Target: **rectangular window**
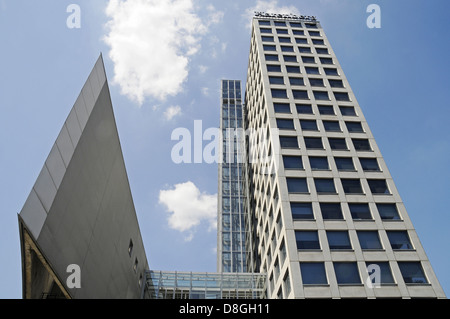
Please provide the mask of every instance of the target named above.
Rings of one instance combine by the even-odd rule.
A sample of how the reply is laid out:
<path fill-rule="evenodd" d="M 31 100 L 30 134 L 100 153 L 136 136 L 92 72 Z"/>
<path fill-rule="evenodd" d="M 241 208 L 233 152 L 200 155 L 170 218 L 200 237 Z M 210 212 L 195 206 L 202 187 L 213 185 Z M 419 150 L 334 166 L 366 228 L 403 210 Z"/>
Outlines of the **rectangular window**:
<path fill-rule="evenodd" d="M 310 156 L 309 158 L 310 166 L 312 170 L 329 170 L 329 167 L 327 157 L 314 157 Z"/>
<path fill-rule="evenodd" d="M 305 67 L 305 69 L 308 75 L 309 74 L 316 74 L 316 75 L 320 74 L 319 69 L 316 67 Z"/>
<path fill-rule="evenodd" d="M 297 62 L 297 57 L 292 55 L 284 55 L 283 57 L 285 62 Z"/>
<path fill-rule="evenodd" d="M 342 220 L 343 216 L 340 203 L 320 203 L 321 212 L 322 214 L 322 218 L 325 220 Z"/>
<path fill-rule="evenodd" d="M 286 52 L 294 52 L 294 48 L 291 46 L 281 46 L 281 51 Z"/>
<path fill-rule="evenodd" d="M 372 150 L 368 139 L 352 139 L 353 144 L 355 148 L 355 150 L 360 151 L 370 151 Z"/>
<path fill-rule="evenodd" d="M 370 190 L 371 190 L 372 194 L 385 195 L 390 194 L 390 192 L 387 185 L 386 180 L 381 180 L 377 179 L 371 180 L 369 178 L 368 182 Z"/>
<path fill-rule="evenodd" d="M 333 92 L 336 100 L 339 101 L 350 101 L 350 99 L 348 93 L 344 92 Z"/>
<path fill-rule="evenodd" d="M 303 63 L 313 63 L 314 65 L 315 61 L 314 57 L 312 57 L 302 56 L 301 58 Z"/>
<path fill-rule="evenodd" d="M 281 72 L 281 66 L 279 65 L 272 65 L 268 64 L 267 67 L 267 71 L 270 72 Z"/>
<path fill-rule="evenodd" d="M 300 53 L 312 53 L 311 48 L 309 47 L 305 47 L 299 46 L 298 49 Z"/>
<path fill-rule="evenodd" d="M 380 204 L 382 203 L 377 203 L 377 208 L 380 216 L 382 220 L 398 220 L 402 219 L 400 217 L 397 209 L 396 204 L 392 203 Z"/>
<path fill-rule="evenodd" d="M 335 157 L 335 162 L 338 170 L 341 171 L 355 171 L 355 169 L 352 158 L 350 157 Z"/>
<path fill-rule="evenodd" d="M 273 103 L 274 107 L 275 113 L 291 113 L 290 106 L 288 103 Z"/>
<path fill-rule="evenodd" d="M 305 137 L 304 140 L 305 140 L 306 148 L 309 149 L 321 149 L 325 148 L 323 146 L 322 139 L 319 137 Z"/>
<path fill-rule="evenodd" d="M 131 238 L 130 240 L 128 249 L 128 253 L 130 257 L 131 257 L 133 249 L 133 242 Z"/>
<path fill-rule="evenodd" d="M 305 23 L 305 27 L 308 28 L 312 28 L 317 29 L 317 24 L 315 23 Z"/>
<path fill-rule="evenodd" d="M 260 28 L 260 32 L 263 33 L 272 33 L 272 29 L 270 28 Z"/>
<path fill-rule="evenodd" d="M 291 43 L 291 39 L 288 37 L 279 37 L 278 39 L 280 43 Z"/>
<path fill-rule="evenodd" d="M 348 203 L 352 218 L 355 220 L 372 220 L 370 209 L 367 203 Z"/>
<path fill-rule="evenodd" d="M 320 32 L 318 31 L 308 31 L 309 35 L 311 36 L 315 36 L 316 37 L 320 36 Z"/>
<path fill-rule="evenodd" d="M 299 22 L 290 22 L 291 27 L 296 28 L 302 28 L 302 24 Z"/>
<path fill-rule="evenodd" d="M 347 128 L 350 133 L 363 133 L 364 131 L 362 127 L 362 126 L 361 122 L 345 122 Z"/>
<path fill-rule="evenodd" d="M 262 20 L 258 20 L 260 26 L 261 25 L 270 25 L 270 21 Z"/>
<path fill-rule="evenodd" d="M 292 30 L 292 33 L 295 35 L 305 35 L 303 30 L 294 30 L 296 29 Z"/>
<path fill-rule="evenodd" d="M 286 66 L 286 69 L 288 73 L 301 73 L 300 71 L 300 67 L 298 66 Z"/>
<path fill-rule="evenodd" d="M 334 108 L 333 110 L 333 106 L 329 105 L 318 105 L 319 113 L 322 115 L 335 115 Z"/>
<path fill-rule="evenodd" d="M 295 38 L 296 43 L 299 44 L 306 44 L 308 43 L 306 38 Z"/>
<path fill-rule="evenodd" d="M 354 107 L 350 106 L 351 107 L 343 106 L 339 106 L 340 111 L 343 116 L 356 116 L 356 113 Z"/>
<path fill-rule="evenodd" d="M 292 90 L 293 95 L 294 99 L 305 99 L 309 100 L 308 92 L 305 90 Z"/>
<path fill-rule="evenodd" d="M 299 148 L 298 143 L 297 137 L 293 136 L 280 136 L 280 146 L 283 148 Z"/>
<path fill-rule="evenodd" d="M 279 34 L 288 34 L 288 30 L 286 29 L 276 29 L 278 35 Z"/>
<path fill-rule="evenodd" d="M 336 276 L 337 282 L 339 285 L 344 284 L 342 285 L 360 284 L 361 282 L 358 269 L 357 264 L 356 262 L 335 262 L 333 263 Z"/>
<path fill-rule="evenodd" d="M 398 262 L 398 265 L 400 269 L 403 278 L 406 284 L 427 284 L 428 282 L 423 270 L 422 266 L 420 262 Z"/>
<path fill-rule="evenodd" d="M 363 192 L 361 184 L 359 179 L 341 179 L 342 185 L 345 193 L 348 194 L 363 194 Z"/>
<path fill-rule="evenodd" d="M 283 21 L 276 21 L 274 22 L 275 26 L 286 26 L 286 23 Z"/>
<path fill-rule="evenodd" d="M 392 249 L 397 250 L 412 250 L 414 249 L 410 241 L 407 231 L 387 231 L 387 233 Z"/>
<path fill-rule="evenodd" d="M 262 41 L 265 42 L 274 42 L 274 37 L 272 36 L 262 36 Z"/>
<path fill-rule="evenodd" d="M 308 188 L 306 178 L 292 178 L 288 177 L 286 178 L 288 190 L 289 193 L 308 193 Z"/>
<path fill-rule="evenodd" d="M 309 78 L 310 85 L 316 87 L 325 87 L 323 80 L 324 79 L 314 78 Z"/>
<path fill-rule="evenodd" d="M 305 85 L 304 82 L 303 78 L 291 77 L 289 79 L 291 87 L 292 86 L 303 86 Z"/>
<path fill-rule="evenodd" d="M 326 232 L 330 250 L 348 250 L 352 249 L 352 247 L 349 236 L 347 231 L 328 231 Z"/>
<path fill-rule="evenodd" d="M 265 54 L 265 57 L 266 61 L 279 61 L 278 55 Z"/>
<path fill-rule="evenodd" d="M 295 130 L 294 124 L 292 119 L 276 119 L 277 125 L 278 128 L 284 130 Z"/>
<path fill-rule="evenodd" d="M 380 171 L 380 169 L 376 158 L 359 158 L 359 160 L 364 171 Z"/>
<path fill-rule="evenodd" d="M 284 81 L 283 77 L 279 76 L 269 76 L 269 83 L 272 84 L 279 84 L 284 85 Z"/>
<path fill-rule="evenodd" d="M 327 91 L 313 91 L 314 97 L 317 100 L 330 100 L 329 96 Z"/>
<path fill-rule="evenodd" d="M 333 64 L 333 62 L 332 58 L 321 57 L 319 58 L 321 63 L 324 64 Z"/>
<path fill-rule="evenodd" d="M 290 204 L 291 208 L 292 216 L 294 220 L 313 220 L 314 218 L 313 212 L 312 205 L 311 203 L 305 203 L 291 202 Z"/>
<path fill-rule="evenodd" d="M 328 138 L 329 143 L 332 150 L 348 150 L 348 149 L 345 138 Z"/>
<path fill-rule="evenodd" d="M 343 81 L 341 80 L 334 80 L 330 79 L 328 80 L 331 87 L 342 88 L 344 88 Z"/>
<path fill-rule="evenodd" d="M 328 49 L 326 48 L 316 48 L 317 55 L 318 54 L 329 54 Z"/>
<path fill-rule="evenodd" d="M 334 76 L 338 76 L 339 74 L 337 70 L 338 69 L 332 68 L 324 68 L 324 70 L 326 75 Z"/>
<path fill-rule="evenodd" d="M 302 114 L 313 114 L 312 106 L 308 104 L 296 104 L 297 113 Z"/>
<path fill-rule="evenodd" d="M 366 250 L 378 250 L 383 249 L 379 238 L 378 231 L 357 231 L 357 234 L 361 249 Z"/>
<path fill-rule="evenodd" d="M 395 282 L 393 278 L 391 270 L 389 264 L 389 262 L 366 262 L 366 267 L 369 271 L 368 270 L 368 274 L 372 274 L 374 269 L 373 266 L 375 266 L 379 269 L 380 273 L 378 277 L 379 279 L 378 285 L 379 284 L 394 284 Z M 373 284 L 377 284 L 376 279 L 375 275 L 372 281 Z"/>
<path fill-rule="evenodd" d="M 303 130 L 314 131 L 318 131 L 318 129 L 317 124 L 315 120 L 300 120 L 300 125 L 302 129 Z"/>
<path fill-rule="evenodd" d="M 276 51 L 276 46 L 274 45 L 263 45 L 263 50 L 266 51 Z"/>
<path fill-rule="evenodd" d="M 323 262 L 308 262 L 304 263 L 300 263 L 300 268 L 302 277 L 302 281 L 304 285 L 325 285 L 328 283 L 324 264 Z"/>
<path fill-rule="evenodd" d="M 287 93 L 285 89 L 271 89 L 272 97 L 273 98 L 288 98 L 287 95 Z"/>
<path fill-rule="evenodd" d="M 323 121 L 323 126 L 324 124 L 325 131 L 332 132 L 340 132 L 342 131 L 340 127 L 339 121 Z"/>
<path fill-rule="evenodd" d="M 317 231 L 295 231 L 296 240 L 297 244 L 297 249 L 302 250 L 316 250 L 320 249 L 320 245 Z"/>
<path fill-rule="evenodd" d="M 324 45 L 324 40 L 320 39 L 312 39 L 313 44 L 316 45 Z"/>
<path fill-rule="evenodd" d="M 320 194 L 334 194 L 337 192 L 336 191 L 333 178 L 316 178 L 314 179 L 316 190 L 316 192 Z"/>

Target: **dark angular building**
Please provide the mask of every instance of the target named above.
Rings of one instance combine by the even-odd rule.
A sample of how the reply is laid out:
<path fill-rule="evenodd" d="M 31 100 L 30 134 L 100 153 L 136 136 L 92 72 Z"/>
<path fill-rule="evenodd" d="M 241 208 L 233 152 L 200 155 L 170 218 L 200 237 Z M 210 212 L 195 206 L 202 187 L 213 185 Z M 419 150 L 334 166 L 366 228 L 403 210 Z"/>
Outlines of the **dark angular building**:
<path fill-rule="evenodd" d="M 102 57 L 100 55 L 66 120 L 34 185 L 18 217 L 19 223 L 22 259 L 23 283 L 23 298 L 140 298 L 143 292 L 145 271 L 148 266 L 125 166 L 116 125 Z"/>

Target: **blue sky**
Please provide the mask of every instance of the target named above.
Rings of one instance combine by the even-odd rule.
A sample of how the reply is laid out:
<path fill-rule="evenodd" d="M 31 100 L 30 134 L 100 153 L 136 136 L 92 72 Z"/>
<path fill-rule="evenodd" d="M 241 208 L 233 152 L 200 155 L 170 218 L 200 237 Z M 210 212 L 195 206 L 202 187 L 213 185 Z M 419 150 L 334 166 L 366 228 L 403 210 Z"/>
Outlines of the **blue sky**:
<path fill-rule="evenodd" d="M 217 165 L 204 163 L 176 164 L 171 160 L 171 149 L 177 142 L 171 140 L 172 130 L 182 127 L 193 131 L 194 120 L 202 120 L 203 130 L 219 125 L 219 82 L 221 78 L 240 79 L 245 83 L 250 42 L 250 18 L 254 10 L 291 12 L 318 16 L 367 119 L 426 252 L 446 294 L 450 296 L 450 279 L 446 271 L 450 266 L 449 233 L 450 145 L 450 134 L 447 121 L 450 116 L 448 71 L 450 70 L 449 1 L 313 0 L 273 0 L 217 1 L 213 0 L 51 1 L 0 0 L 0 201 L 4 207 L 0 213 L 0 298 L 21 298 L 21 262 L 17 217 L 66 118 L 99 54 L 103 52 L 119 134 L 150 268 L 157 270 L 203 271 L 215 272 L 216 268 L 216 232 L 214 228 Z M 371 2 L 381 7 L 381 29 L 368 29 L 366 8 Z M 72 3 L 80 6 L 81 27 L 69 29 L 66 22 L 71 13 L 65 10 Z M 191 205 L 179 205 L 189 198 Z M 182 221 L 196 221 L 190 226 Z M 205 146 L 209 141 L 196 140 Z"/>

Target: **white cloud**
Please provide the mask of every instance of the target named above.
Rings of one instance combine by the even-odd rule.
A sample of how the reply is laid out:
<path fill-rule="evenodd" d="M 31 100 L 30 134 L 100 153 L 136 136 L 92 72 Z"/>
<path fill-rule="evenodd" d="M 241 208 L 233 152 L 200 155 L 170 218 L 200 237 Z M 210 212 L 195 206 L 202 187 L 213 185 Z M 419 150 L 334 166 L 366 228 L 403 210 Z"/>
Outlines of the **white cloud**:
<path fill-rule="evenodd" d="M 209 96 L 209 88 L 207 87 L 203 87 L 202 86 L 201 91 L 204 96 Z"/>
<path fill-rule="evenodd" d="M 200 41 L 203 35 L 207 33 L 207 27 L 212 23 L 217 23 L 221 20 L 220 15 L 212 9 L 208 9 L 213 20 L 205 24 L 194 11 L 193 0 L 110 0 L 106 10 L 109 21 L 106 25 L 108 33 L 104 38 L 105 43 L 110 47 L 109 55 L 114 64 L 114 74 L 113 83 L 119 85 L 122 93 L 141 106 L 146 98 L 151 97 L 163 101 L 169 96 L 174 96 L 183 90 L 182 86 L 188 76 L 189 57 L 197 53 L 200 48 Z"/>
<path fill-rule="evenodd" d="M 299 10 L 294 6 L 287 6 L 279 5 L 278 0 L 257 0 L 255 6 L 246 9 L 243 15 L 245 19 L 246 23 L 251 22 L 255 12 L 277 13 L 282 14 L 295 14 L 300 15 Z M 247 25 L 251 28 L 251 23 Z"/>
<path fill-rule="evenodd" d="M 165 190 L 161 190 L 159 194 L 159 202 L 165 206 L 168 213 L 169 213 L 168 222 L 170 228 L 177 230 L 181 232 L 190 231 L 189 235 L 184 239 L 188 241 L 192 240 L 194 228 L 204 221 L 209 224 L 209 230 L 216 227 L 217 215 L 217 194 L 213 195 L 200 192 L 196 185 L 190 181 L 184 183 L 176 184 L 173 189 Z"/>
<path fill-rule="evenodd" d="M 164 113 L 164 117 L 168 120 L 170 120 L 176 116 L 181 114 L 181 110 L 180 106 L 176 105 L 178 106 L 169 106 Z"/>

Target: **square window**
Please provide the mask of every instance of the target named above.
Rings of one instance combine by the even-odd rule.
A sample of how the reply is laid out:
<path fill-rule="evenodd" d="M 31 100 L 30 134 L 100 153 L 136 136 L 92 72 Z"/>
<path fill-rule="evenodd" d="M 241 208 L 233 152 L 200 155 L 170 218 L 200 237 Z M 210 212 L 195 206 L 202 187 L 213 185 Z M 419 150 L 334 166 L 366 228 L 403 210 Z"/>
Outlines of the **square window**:
<path fill-rule="evenodd" d="M 341 132 L 341 130 L 340 125 L 338 121 L 323 121 L 323 126 L 324 124 L 325 131 L 332 132 Z"/>
<path fill-rule="evenodd" d="M 380 171 L 380 169 L 376 158 L 359 158 L 361 165 L 364 171 Z"/>
<path fill-rule="evenodd" d="M 398 212 L 396 205 L 397 204 L 391 203 L 393 204 L 387 203 L 385 204 L 377 203 L 377 208 L 380 216 L 382 220 L 399 220 L 401 219 Z"/>
<path fill-rule="evenodd" d="M 269 83 L 272 84 L 277 84 L 284 85 L 284 81 L 283 77 L 279 76 L 269 76 Z"/>
<path fill-rule="evenodd" d="M 427 284 L 428 282 L 424 273 L 422 266 L 420 262 L 398 262 L 398 265 L 400 269 L 403 278 L 406 284 Z"/>
<path fill-rule="evenodd" d="M 373 281 L 372 279 L 372 284 L 394 284 L 395 282 L 393 278 L 391 270 L 389 264 L 389 262 L 366 262 L 366 267 L 368 271 L 368 275 L 370 276 L 377 268 L 379 272 L 380 272 L 378 276 L 374 276 Z M 378 277 L 379 282 L 375 282 Z"/>
<path fill-rule="evenodd" d="M 324 263 L 322 262 L 310 262 L 304 263 L 300 263 L 300 268 L 302 276 L 302 281 L 304 285 L 325 285 L 328 283 L 327 280 Z"/>
<path fill-rule="evenodd" d="M 278 39 L 280 43 L 291 43 L 291 39 L 288 37 L 279 37 Z"/>
<path fill-rule="evenodd" d="M 333 110 L 333 106 L 329 105 L 318 105 L 319 113 L 322 115 L 335 115 L 334 108 Z"/>
<path fill-rule="evenodd" d="M 352 139 L 353 144 L 355 148 L 355 150 L 360 151 L 370 151 L 372 150 L 368 139 Z"/>
<path fill-rule="evenodd" d="M 356 116 L 356 113 L 354 107 L 352 106 L 346 107 L 348 106 L 339 106 L 340 111 L 343 116 Z"/>
<path fill-rule="evenodd" d="M 320 74 L 319 69 L 316 67 L 305 67 L 305 69 L 308 75 L 309 74 Z"/>
<path fill-rule="evenodd" d="M 307 44 L 308 42 L 306 38 L 295 38 L 296 43 L 299 44 Z"/>
<path fill-rule="evenodd" d="M 318 131 L 318 129 L 317 124 L 315 120 L 300 120 L 300 125 L 302 129 L 303 130 L 314 131 Z"/>
<path fill-rule="evenodd" d="M 330 100 L 329 96 L 327 91 L 313 91 L 314 97 L 317 100 Z"/>
<path fill-rule="evenodd" d="M 407 231 L 387 231 L 387 233 L 392 249 L 397 250 L 412 250 L 414 249 L 410 241 Z"/>
<path fill-rule="evenodd" d="M 311 105 L 307 104 L 296 104 L 296 108 L 298 113 L 301 114 L 313 114 L 312 107 Z"/>
<path fill-rule="evenodd" d="M 387 186 L 386 180 L 382 180 L 377 179 L 373 180 L 368 180 L 369 187 L 373 195 L 374 194 L 381 194 L 385 195 L 390 194 L 390 192 Z"/>
<path fill-rule="evenodd" d="M 332 150 L 348 150 L 345 138 L 328 138 L 329 143 Z"/>
<path fill-rule="evenodd" d="M 292 119 L 276 119 L 277 125 L 278 128 L 284 130 L 295 130 L 294 124 Z"/>
<path fill-rule="evenodd" d="M 272 29 L 270 28 L 260 28 L 260 32 L 263 33 L 272 33 Z"/>
<path fill-rule="evenodd" d="M 285 62 L 297 62 L 297 57 L 292 55 L 284 55 L 283 57 Z"/>
<path fill-rule="evenodd" d="M 383 248 L 380 241 L 378 233 L 378 231 L 357 231 L 357 234 L 361 248 L 361 249 L 365 250 L 369 250 L 371 249 L 375 250 L 379 250 Z"/>
<path fill-rule="evenodd" d="M 331 87 L 344 88 L 343 81 L 341 80 L 334 80 L 330 79 L 328 80 Z"/>
<path fill-rule="evenodd" d="M 347 250 L 352 249 L 352 247 L 349 236 L 347 231 L 327 231 L 326 233 L 330 250 Z"/>
<path fill-rule="evenodd" d="M 289 79 L 291 87 L 292 86 L 304 86 L 304 83 L 303 78 L 291 77 Z"/>
<path fill-rule="evenodd" d="M 328 75 L 333 76 L 337 76 L 339 75 L 337 69 L 333 68 L 324 68 L 325 74 Z"/>
<path fill-rule="evenodd" d="M 305 47 L 299 46 L 298 49 L 300 53 L 312 53 L 311 50 L 311 48 L 309 47 Z"/>
<path fill-rule="evenodd" d="M 270 72 L 281 72 L 281 66 L 279 65 L 269 65 L 268 63 L 267 67 L 267 71 Z"/>
<path fill-rule="evenodd" d="M 298 143 L 297 137 L 293 136 L 280 136 L 280 146 L 283 148 L 299 148 Z"/>
<path fill-rule="evenodd" d="M 324 79 L 314 78 L 309 78 L 310 85 L 312 86 L 319 87 L 323 87 L 325 86 L 323 80 Z"/>
<path fill-rule="evenodd" d="M 290 178 L 288 177 L 286 178 L 287 182 L 288 192 L 291 193 L 308 193 L 308 188 L 306 178 Z"/>
<path fill-rule="evenodd" d="M 363 192 L 360 181 L 359 179 L 341 179 L 342 185 L 345 193 L 348 194 L 363 194 Z"/>
<path fill-rule="evenodd" d="M 294 48 L 291 46 L 281 46 L 281 51 L 286 52 L 294 52 Z"/>
<path fill-rule="evenodd" d="M 294 99 L 305 99 L 309 100 L 308 92 L 305 90 L 292 90 L 293 95 Z"/>
<path fill-rule="evenodd" d="M 272 97 L 275 98 L 287 98 L 287 93 L 285 89 L 271 89 Z"/>
<path fill-rule="evenodd" d="M 315 250 L 320 249 L 320 245 L 317 231 L 295 231 L 295 235 L 297 244 L 297 249 L 304 250 Z"/>
<path fill-rule="evenodd" d="M 302 57 L 302 62 L 305 63 L 315 63 L 315 61 L 314 57 L 302 56 L 301 59 Z"/>
<path fill-rule="evenodd" d="M 370 209 L 367 203 L 348 203 L 351 215 L 354 220 L 372 220 Z"/>
<path fill-rule="evenodd" d="M 335 157 L 335 162 L 338 170 L 341 171 L 355 171 L 355 169 L 352 158 L 350 157 Z"/>
<path fill-rule="evenodd" d="M 350 133 L 360 133 L 364 132 L 361 122 L 345 122 L 347 128 Z"/>
<path fill-rule="evenodd" d="M 266 61 L 279 61 L 278 55 L 265 54 L 265 57 Z"/>
<path fill-rule="evenodd" d="M 313 212 L 312 205 L 311 203 L 303 203 L 293 202 L 291 203 L 290 204 L 291 208 L 292 216 L 294 220 L 313 220 L 314 218 Z"/>
<path fill-rule="evenodd" d="M 361 282 L 358 269 L 357 264 L 356 262 L 335 262 L 333 263 L 337 281 L 338 284 L 343 284 L 347 285 L 352 284 L 360 284 Z"/>
<path fill-rule="evenodd" d="M 334 194 L 337 192 L 336 191 L 333 178 L 315 178 L 314 180 L 317 194 L 318 193 Z"/>
<path fill-rule="evenodd" d="M 274 103 L 274 109 L 276 113 L 291 113 L 290 106 L 288 103 Z"/>
<path fill-rule="evenodd" d="M 265 42 L 274 42 L 274 37 L 272 36 L 262 36 L 262 41 Z"/>
<path fill-rule="evenodd" d="M 339 101 L 350 101 L 350 99 L 348 93 L 344 92 L 333 92 L 336 100 Z"/>
<path fill-rule="evenodd" d="M 286 66 L 286 69 L 288 73 L 301 73 L 300 71 L 300 67 L 296 66 Z M 281 70 L 280 71 L 281 73 Z"/>
<path fill-rule="evenodd" d="M 310 165 L 312 170 L 329 170 L 329 167 L 327 157 L 309 157 Z"/>
<path fill-rule="evenodd" d="M 320 203 L 321 212 L 322 214 L 322 218 L 325 220 L 342 220 L 343 216 L 340 203 Z"/>
<path fill-rule="evenodd" d="M 287 169 L 303 169 L 302 159 L 301 156 L 287 156 L 283 155 L 283 160 L 284 168 Z"/>
<path fill-rule="evenodd" d="M 323 149 L 323 145 L 322 140 L 320 137 L 305 137 L 304 140 L 305 140 L 306 148 L 309 149 Z"/>

